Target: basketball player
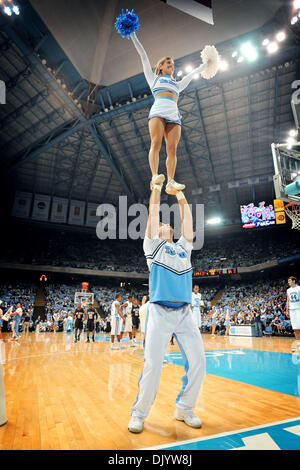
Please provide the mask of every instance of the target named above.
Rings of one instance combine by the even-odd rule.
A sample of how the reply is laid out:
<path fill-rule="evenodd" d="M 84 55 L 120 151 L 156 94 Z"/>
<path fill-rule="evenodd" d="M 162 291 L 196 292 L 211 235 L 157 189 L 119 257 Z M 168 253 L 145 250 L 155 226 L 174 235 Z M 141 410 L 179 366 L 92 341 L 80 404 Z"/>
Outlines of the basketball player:
<path fill-rule="evenodd" d="M 196 324 L 199 329 L 201 329 L 201 320 L 200 303 L 202 299 L 202 297 L 200 293 L 199 292 L 199 286 L 195 285 L 193 289 L 192 296 L 192 300 L 191 307 L 194 319 Z"/>
<path fill-rule="evenodd" d="M 291 275 L 288 279 L 289 288 L 287 290 L 287 305 L 286 312 L 290 318 L 291 324 L 295 334 L 296 342 L 292 347 L 292 351 L 295 352 L 300 353 L 300 287 L 297 283 L 297 278 Z"/>
<path fill-rule="evenodd" d="M 214 306 L 213 309 L 211 311 L 212 316 L 211 317 L 212 329 L 211 334 L 214 338 L 215 334 L 216 326 L 217 326 L 218 312 L 216 308 Z"/>
<path fill-rule="evenodd" d="M 120 349 L 121 333 L 122 324 L 126 323 L 125 322 L 125 318 L 121 308 L 120 301 L 122 297 L 120 294 L 117 294 L 115 299 L 112 303 L 111 308 L 111 349 Z M 114 339 L 116 335 L 117 337 L 118 345 L 114 345 Z"/>
<path fill-rule="evenodd" d="M 185 362 L 185 375 L 182 380 L 183 384 L 176 400 L 175 420 L 183 421 L 188 425 L 195 428 L 201 427 L 201 421 L 193 412 L 205 373 L 205 355 L 201 335 L 193 319 L 190 307 L 192 287 L 192 271 L 191 258 L 193 235 L 193 220 L 190 208 L 182 191 L 176 192 L 182 223 L 182 235 L 176 244 L 173 240 L 174 231 L 171 226 L 159 222 L 161 190 L 163 185 L 150 183 L 151 193 L 149 208 L 149 214 L 144 243 L 144 250 L 150 272 L 149 278 L 150 292 L 150 301 L 147 307 L 147 313 L 145 330 L 144 367 L 139 380 L 139 391 L 131 412 L 131 419 L 128 426 L 129 432 L 140 433 L 143 429 L 143 423 L 149 412 L 158 390 L 162 365 L 166 348 L 173 332 Z"/>
<path fill-rule="evenodd" d="M 121 340 L 122 338 L 124 333 L 128 333 L 129 337 L 130 345 L 130 347 L 134 347 L 135 345 L 133 341 L 132 328 L 132 301 L 133 297 L 129 295 L 128 301 L 121 305 L 121 309 L 125 309 L 125 324 L 123 324 L 123 328 L 121 330 Z"/>
<path fill-rule="evenodd" d="M 85 312 L 81 305 L 81 303 L 78 303 L 77 307 L 74 311 L 75 323 L 75 339 L 74 341 L 75 343 L 80 341 L 80 336 L 82 332 L 83 328 L 83 322 L 85 314 Z M 79 335 L 78 333 L 79 330 Z"/>
<path fill-rule="evenodd" d="M 59 316 L 57 312 L 54 312 L 53 317 L 53 326 L 54 332 L 56 332 L 58 325 Z"/>
<path fill-rule="evenodd" d="M 95 341 L 94 337 L 95 331 L 95 326 L 97 317 L 97 313 L 95 309 L 91 303 L 88 306 L 86 313 L 87 324 L 86 326 L 87 338 L 86 342 L 88 343 L 90 342 L 89 338 L 89 334 L 91 331 L 92 335 L 92 339 L 93 343 Z"/>
<path fill-rule="evenodd" d="M 22 308 L 21 307 L 21 303 L 17 303 L 16 308 L 16 310 L 10 314 L 13 316 L 12 329 L 12 338 L 13 340 L 17 340 L 21 338 L 20 334 L 19 333 L 19 326 L 23 312 Z"/>
<path fill-rule="evenodd" d="M 136 343 L 136 331 L 138 330 L 140 322 L 139 314 L 139 310 L 138 299 L 135 297 L 133 297 L 132 314 L 132 324 L 133 328 L 132 332 L 133 338 L 133 342 Z"/>

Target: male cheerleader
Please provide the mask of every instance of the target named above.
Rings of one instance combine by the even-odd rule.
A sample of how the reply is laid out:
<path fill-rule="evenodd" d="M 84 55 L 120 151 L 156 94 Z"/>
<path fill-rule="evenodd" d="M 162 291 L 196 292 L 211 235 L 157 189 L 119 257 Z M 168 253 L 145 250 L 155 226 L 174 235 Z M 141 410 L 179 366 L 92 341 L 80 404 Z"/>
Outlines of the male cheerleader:
<path fill-rule="evenodd" d="M 300 353 L 300 287 L 297 283 L 297 278 L 291 275 L 288 279 L 289 288 L 287 290 L 287 299 L 286 312 L 290 318 L 291 324 L 295 334 L 296 341 L 297 341 L 296 345 L 293 344 L 292 351 L 295 352 Z"/>
<path fill-rule="evenodd" d="M 199 286 L 195 285 L 193 289 L 192 296 L 192 300 L 191 307 L 194 319 L 198 328 L 201 329 L 201 315 L 200 308 L 202 297 L 200 293 L 199 292 Z"/>
<path fill-rule="evenodd" d="M 85 314 L 85 312 L 81 305 L 81 303 L 78 303 L 77 307 L 74 311 L 75 323 L 75 339 L 74 341 L 75 343 L 80 341 L 80 336 L 82 332 L 83 328 L 83 322 Z M 78 333 L 79 330 L 79 335 Z"/>
<path fill-rule="evenodd" d="M 87 326 L 86 325 L 87 338 L 86 342 L 89 343 L 90 341 L 89 337 L 90 331 L 92 334 L 92 339 L 93 343 L 95 341 L 94 337 L 95 331 L 95 326 L 97 315 L 97 313 L 95 309 L 92 304 L 89 304 L 86 312 Z"/>
<path fill-rule="evenodd" d="M 112 303 L 111 308 L 111 349 L 120 349 L 121 334 L 121 330 L 122 326 L 125 322 L 125 318 L 123 313 L 121 307 L 120 301 L 122 297 L 120 294 L 117 294 L 115 299 Z M 117 337 L 118 345 L 114 345 L 114 339 L 116 335 Z"/>
<path fill-rule="evenodd" d="M 139 380 L 139 391 L 131 412 L 131 419 L 128 425 L 129 432 L 140 433 L 143 429 L 143 423 L 149 412 L 158 390 L 162 365 L 165 353 L 171 334 L 175 336 L 185 362 L 185 375 L 182 380 L 183 385 L 176 399 L 175 419 L 183 421 L 188 425 L 195 428 L 201 427 L 201 421 L 193 412 L 205 373 L 205 355 L 201 335 L 193 319 L 190 307 L 192 287 L 192 275 L 191 256 L 193 236 L 193 220 L 190 208 L 182 191 L 176 193 L 179 206 L 182 224 L 182 235 L 177 244 L 173 242 L 173 228 L 166 224 L 160 223 L 159 216 L 162 184 L 151 184 L 151 194 L 149 206 L 149 214 L 144 243 L 144 250 L 150 272 L 149 278 L 150 296 L 145 324 L 144 368 Z"/>

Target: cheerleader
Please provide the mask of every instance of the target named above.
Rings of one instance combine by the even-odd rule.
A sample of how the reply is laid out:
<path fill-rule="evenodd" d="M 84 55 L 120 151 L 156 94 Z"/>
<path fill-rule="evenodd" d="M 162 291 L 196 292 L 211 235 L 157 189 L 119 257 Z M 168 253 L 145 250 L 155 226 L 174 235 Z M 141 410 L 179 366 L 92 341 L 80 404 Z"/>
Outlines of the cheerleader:
<path fill-rule="evenodd" d="M 203 64 L 195 69 L 178 82 L 174 79 L 174 60 L 170 57 L 164 57 L 158 61 L 153 72 L 146 52 L 137 37 L 135 31 L 139 29 L 138 18 L 132 11 L 128 11 L 118 17 L 115 26 L 119 33 L 124 37 L 130 37 L 141 59 L 146 80 L 155 99 L 154 103 L 151 108 L 148 118 L 148 122 L 151 144 L 148 158 L 151 171 L 153 184 L 162 184 L 166 177 L 162 174 L 158 174 L 159 164 L 159 154 L 161 147 L 163 138 L 165 137 L 167 157 L 166 161 L 167 177 L 166 193 L 175 195 L 177 191 L 185 190 L 185 185 L 177 183 L 174 179 L 177 163 L 177 158 L 176 153 L 181 134 L 181 116 L 178 109 L 177 103 L 180 94 L 189 84 L 196 73 L 200 73 L 205 78 L 212 78 L 216 73 L 218 69 L 219 59 L 218 54 L 214 46 L 207 46 L 201 53 Z"/>

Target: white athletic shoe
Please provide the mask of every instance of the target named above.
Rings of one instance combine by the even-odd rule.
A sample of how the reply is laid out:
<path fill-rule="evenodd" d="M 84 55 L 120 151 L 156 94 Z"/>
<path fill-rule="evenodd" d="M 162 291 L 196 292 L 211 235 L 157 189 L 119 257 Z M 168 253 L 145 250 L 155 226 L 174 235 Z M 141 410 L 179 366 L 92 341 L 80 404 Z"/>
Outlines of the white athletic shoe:
<path fill-rule="evenodd" d="M 111 347 L 112 350 L 117 350 L 120 348 L 116 345 L 112 344 Z"/>
<path fill-rule="evenodd" d="M 124 344 L 120 344 L 119 349 L 126 349 L 126 345 Z"/>
<path fill-rule="evenodd" d="M 177 408 L 176 409 L 174 415 L 175 418 L 180 421 L 184 421 L 188 426 L 195 428 L 200 428 L 202 425 L 200 418 L 195 415 L 192 411 L 186 412 Z"/>
<path fill-rule="evenodd" d="M 162 174 L 157 174 L 152 176 L 152 183 L 154 184 L 161 185 L 163 184 L 165 180 L 165 176 Z"/>
<path fill-rule="evenodd" d="M 182 191 L 185 189 L 185 185 L 177 183 L 176 181 L 172 180 L 170 180 L 166 186 L 166 192 L 167 194 L 171 194 L 173 195 L 177 193 L 175 192 Z"/>
<path fill-rule="evenodd" d="M 130 421 L 128 425 L 128 430 L 133 433 L 141 433 L 143 430 L 143 419 L 136 417 L 132 416 Z"/>

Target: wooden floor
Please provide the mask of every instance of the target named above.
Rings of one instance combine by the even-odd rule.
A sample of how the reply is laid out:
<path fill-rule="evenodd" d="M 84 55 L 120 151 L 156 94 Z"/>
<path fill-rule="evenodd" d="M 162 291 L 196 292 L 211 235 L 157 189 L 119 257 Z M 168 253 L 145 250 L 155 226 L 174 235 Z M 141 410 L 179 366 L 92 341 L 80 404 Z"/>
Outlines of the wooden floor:
<path fill-rule="evenodd" d="M 19 343 L 10 341 L 7 335 L 1 343 L 8 423 L 0 429 L 0 450 L 23 449 L 117 449 L 138 449 L 222 433 L 297 417 L 300 415 L 300 398 L 210 374 L 205 376 L 195 411 L 201 417 L 203 424 L 201 429 L 192 429 L 173 418 L 175 399 L 181 387 L 182 366 L 166 363 L 163 367 L 160 388 L 150 414 L 145 423 L 144 433 L 137 435 L 131 434 L 127 429 L 131 409 L 137 393 L 137 382 L 143 366 L 143 352 L 140 347 L 111 351 L 108 342 L 84 343 L 85 338 L 78 344 L 74 344 L 72 336 L 64 333 L 29 333 L 23 335 Z M 206 351 L 239 348 L 285 352 L 291 353 L 292 338 L 253 338 L 250 343 L 248 338 L 214 337 L 202 335 Z M 177 345 L 168 347 L 169 351 L 178 351 Z"/>

